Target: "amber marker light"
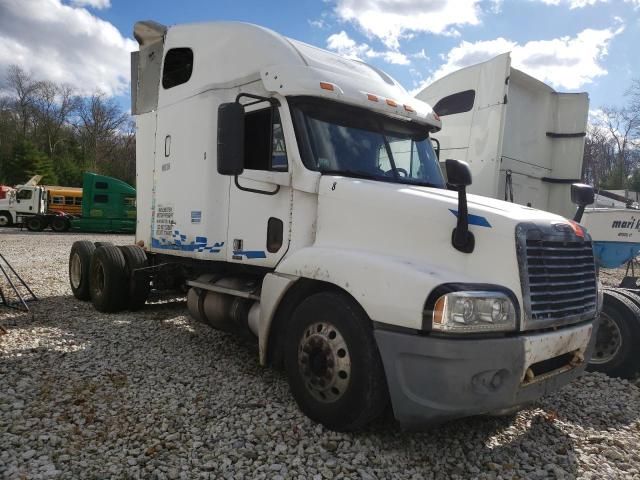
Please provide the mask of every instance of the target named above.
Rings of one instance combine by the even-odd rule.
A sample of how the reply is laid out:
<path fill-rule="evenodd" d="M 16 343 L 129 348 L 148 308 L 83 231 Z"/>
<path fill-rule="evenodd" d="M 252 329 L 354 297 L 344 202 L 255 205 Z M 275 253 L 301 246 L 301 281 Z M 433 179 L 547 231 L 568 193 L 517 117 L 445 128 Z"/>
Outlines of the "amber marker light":
<path fill-rule="evenodd" d="M 569 224 L 574 232 L 578 237 L 584 238 L 585 234 L 583 227 L 576 222 L 571 220 L 569 220 Z"/>
<path fill-rule="evenodd" d="M 443 315 L 445 306 L 446 298 L 445 296 L 441 296 L 436 302 L 434 307 L 433 316 L 433 323 L 441 325 L 442 323 Z"/>
<path fill-rule="evenodd" d="M 386 104 L 389 106 L 393 107 L 397 107 L 397 103 L 394 101 L 390 99 L 386 99 Z"/>
<path fill-rule="evenodd" d="M 378 102 L 378 97 L 375 95 L 371 94 L 367 94 L 368 101 L 369 100 L 374 102 Z"/>
<path fill-rule="evenodd" d="M 326 82 L 320 82 L 320 85 L 321 89 L 322 89 L 330 91 L 334 91 L 334 85 L 330 83 Z"/>

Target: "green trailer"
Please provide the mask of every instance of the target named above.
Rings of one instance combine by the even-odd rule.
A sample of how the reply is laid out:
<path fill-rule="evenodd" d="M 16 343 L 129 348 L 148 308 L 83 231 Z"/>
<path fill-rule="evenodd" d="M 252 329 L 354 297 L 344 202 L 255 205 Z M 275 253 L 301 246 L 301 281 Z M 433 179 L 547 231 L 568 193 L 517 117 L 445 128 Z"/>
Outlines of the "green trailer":
<path fill-rule="evenodd" d="M 131 186 L 120 180 L 110 177 L 86 172 L 83 177 L 82 212 L 81 216 L 70 219 L 71 230 L 87 232 L 111 232 L 134 233 L 136 226 L 136 190 Z"/>

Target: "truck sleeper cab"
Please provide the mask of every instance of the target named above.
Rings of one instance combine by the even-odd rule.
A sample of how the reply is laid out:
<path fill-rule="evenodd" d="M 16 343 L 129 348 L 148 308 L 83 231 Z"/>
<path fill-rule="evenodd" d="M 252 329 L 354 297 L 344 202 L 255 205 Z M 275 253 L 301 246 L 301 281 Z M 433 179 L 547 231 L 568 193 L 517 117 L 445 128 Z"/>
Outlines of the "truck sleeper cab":
<path fill-rule="evenodd" d="M 467 166 L 460 161 L 447 164 L 448 189 L 429 138 L 441 125 L 430 106 L 412 98 L 397 82 L 376 68 L 306 45 L 252 24 L 222 22 L 166 27 L 152 22 L 138 22 L 133 30 L 141 51 L 132 53 L 132 109 L 137 121 L 137 246 L 113 247 L 76 241 L 70 254 L 70 283 L 75 295 L 104 311 L 141 308 L 150 288 L 186 288 L 190 315 L 215 327 L 256 337 L 261 364 L 284 365 L 294 398 L 305 415 L 335 430 L 355 430 L 374 420 L 390 402 L 398 422 L 410 429 L 452 418 L 516 409 L 566 384 L 582 372 L 590 351 L 597 300 L 595 272 L 588 233 L 560 216 L 464 193 L 471 180 Z M 550 279 L 572 276 L 573 256 L 580 254 L 585 292 L 556 297 Z"/>

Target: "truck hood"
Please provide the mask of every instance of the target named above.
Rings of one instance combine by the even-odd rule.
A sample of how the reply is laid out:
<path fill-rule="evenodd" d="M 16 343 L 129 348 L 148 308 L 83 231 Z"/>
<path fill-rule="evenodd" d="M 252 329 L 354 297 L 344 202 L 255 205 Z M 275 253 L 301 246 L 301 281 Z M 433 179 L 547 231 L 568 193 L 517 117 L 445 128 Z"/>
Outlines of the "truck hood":
<path fill-rule="evenodd" d="M 320 180 L 316 247 L 351 249 L 361 252 L 395 257 L 400 261 L 415 264 L 417 268 L 439 272 L 450 281 L 492 283 L 507 286 L 520 296 L 520 283 L 516 252 L 515 226 L 523 222 L 546 225 L 569 222 L 562 217 L 535 209 L 475 195 L 468 195 L 468 207 L 470 218 L 470 229 L 475 237 L 475 250 L 469 254 L 460 252 L 452 246 L 451 238 L 457 219 L 457 193 L 447 190 L 334 176 L 323 176 Z"/>

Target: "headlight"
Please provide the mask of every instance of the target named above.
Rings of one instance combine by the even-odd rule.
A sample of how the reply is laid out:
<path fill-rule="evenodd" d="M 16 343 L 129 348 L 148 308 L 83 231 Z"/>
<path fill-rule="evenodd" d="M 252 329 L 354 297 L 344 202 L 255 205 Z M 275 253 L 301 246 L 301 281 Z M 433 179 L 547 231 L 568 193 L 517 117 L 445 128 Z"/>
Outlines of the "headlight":
<path fill-rule="evenodd" d="M 515 308 L 510 298 L 502 292 L 484 291 L 460 291 L 443 295 L 435 302 L 432 319 L 432 330 L 437 331 L 455 333 L 502 331 L 514 330 L 516 326 L 516 319 Z"/>

